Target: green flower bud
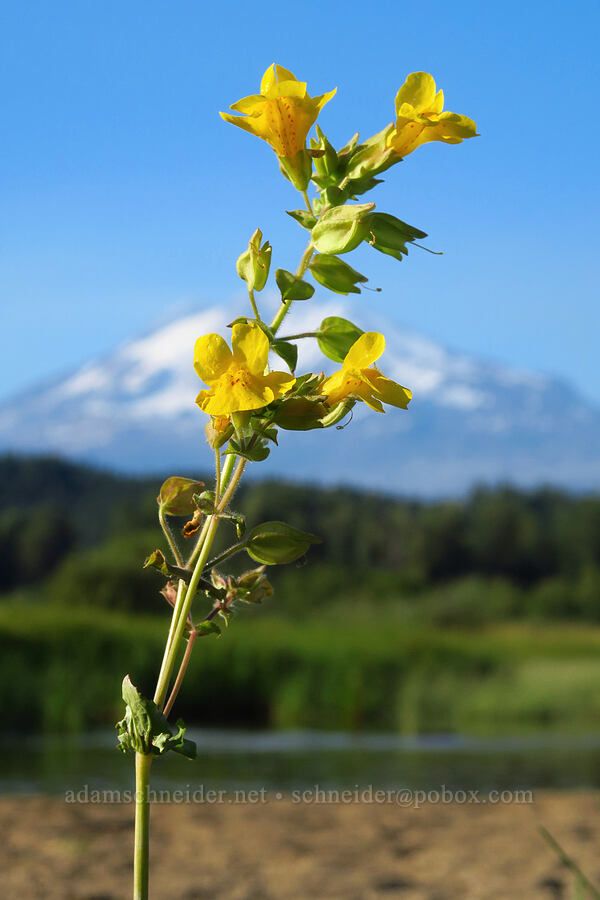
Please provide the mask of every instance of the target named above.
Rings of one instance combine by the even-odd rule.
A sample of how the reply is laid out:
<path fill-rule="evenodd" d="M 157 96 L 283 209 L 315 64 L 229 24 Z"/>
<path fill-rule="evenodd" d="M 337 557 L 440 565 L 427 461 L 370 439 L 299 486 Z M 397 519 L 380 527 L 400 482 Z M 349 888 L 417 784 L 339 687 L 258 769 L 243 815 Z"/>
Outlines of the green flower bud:
<path fill-rule="evenodd" d="M 252 529 L 246 540 L 246 549 L 251 558 L 266 565 L 273 565 L 293 562 L 305 554 L 312 544 L 321 543 L 321 539 L 313 535 L 301 531 L 282 522 L 266 522 Z"/>
<path fill-rule="evenodd" d="M 184 477 L 176 476 L 171 476 L 162 485 L 157 501 L 163 513 L 167 515 L 178 516 L 188 515 L 194 510 L 193 496 L 204 488 L 204 482 L 192 480 Z"/>
<path fill-rule="evenodd" d="M 391 123 L 381 131 L 363 143 L 359 144 L 349 156 L 345 173 L 346 178 L 351 180 L 374 176 L 384 171 L 401 159 L 394 150 L 387 147 L 388 136 L 394 131 L 395 126 Z"/>
<path fill-rule="evenodd" d="M 238 259 L 236 263 L 236 269 L 240 278 L 246 282 L 249 290 L 256 291 L 261 291 L 265 286 L 269 273 L 272 249 L 268 241 L 261 245 L 262 233 L 258 227 L 250 239 L 248 248 Z"/>
<path fill-rule="evenodd" d="M 356 284 L 365 282 L 369 280 L 335 255 L 320 254 L 314 257 L 309 267 L 311 273 L 318 282 L 330 290 L 339 294 L 360 293 L 360 289 Z"/>
<path fill-rule="evenodd" d="M 421 239 L 427 237 L 426 233 L 404 222 L 389 214 L 376 212 L 366 216 L 364 222 L 369 234 L 366 240 L 374 247 L 381 252 L 392 256 L 401 261 L 403 255 L 407 255 L 407 249 L 406 244 L 413 241 L 417 238 Z"/>
<path fill-rule="evenodd" d="M 313 244 L 318 253 L 329 254 L 345 253 L 355 249 L 368 234 L 368 230 L 364 227 L 363 218 L 375 208 L 375 203 L 338 206 L 328 210 L 322 215 L 313 229 L 312 234 Z"/>

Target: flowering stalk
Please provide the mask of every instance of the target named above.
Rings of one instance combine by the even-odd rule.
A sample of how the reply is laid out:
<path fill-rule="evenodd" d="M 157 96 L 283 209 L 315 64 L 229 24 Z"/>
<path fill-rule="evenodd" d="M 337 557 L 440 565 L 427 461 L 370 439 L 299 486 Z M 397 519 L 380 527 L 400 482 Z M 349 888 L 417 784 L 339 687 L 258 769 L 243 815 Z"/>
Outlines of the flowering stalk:
<path fill-rule="evenodd" d="M 158 517 L 171 552 L 171 562 L 157 549 L 145 561 L 166 579 L 162 592 L 173 610 L 153 700 L 144 697 L 126 676 L 123 683 L 125 718 L 118 724 L 120 749 L 136 753 L 136 806 L 134 868 L 134 900 L 148 900 L 149 805 L 148 790 L 152 759 L 170 750 L 194 758 L 196 746 L 185 738 L 183 722 L 169 723 L 197 639 L 220 634 L 219 620 L 228 621 L 241 603 L 259 603 L 274 593 L 265 575 L 267 567 L 299 560 L 319 538 L 278 521 L 262 523 L 246 531 L 245 517 L 230 506 L 246 466 L 267 459 L 280 431 L 304 431 L 337 426 L 358 402 L 381 414 L 385 405 L 405 410 L 413 394 L 387 377 L 374 365 L 385 349 L 385 337 L 337 316 L 328 317 L 308 331 L 279 338 L 279 328 L 295 302 L 311 300 L 316 286 L 338 294 L 359 293 L 367 278 L 340 258 L 364 243 L 400 262 L 426 233 L 357 199 L 381 182 L 375 177 L 423 144 L 434 141 L 457 144 L 477 133 L 473 120 L 443 111 L 443 97 L 429 74 L 412 73 L 396 96 L 396 120 L 362 143 L 357 133 L 346 146 L 336 151 L 318 126 L 308 148 L 308 133 L 335 90 L 313 98 L 289 70 L 274 64 L 265 71 L 258 94 L 243 98 L 230 108 L 240 115 L 221 113 L 224 120 L 266 141 L 277 155 L 280 171 L 301 194 L 304 208 L 288 212 L 310 236 L 295 273 L 279 267 L 274 273 L 282 304 L 268 326 L 260 315 L 258 296 L 268 282 L 273 248 L 257 227 L 235 267 L 246 284 L 251 314 L 232 323 L 230 341 L 215 333 L 200 336 L 195 343 L 193 365 L 204 385 L 195 402 L 208 419 L 206 437 L 215 457 L 214 490 L 195 480 L 172 475 L 162 486 L 158 499 Z M 314 339 L 325 358 L 342 366 L 327 378 L 322 372 L 297 374 L 298 339 Z M 228 559 L 244 552 L 259 566 L 237 576 L 219 571 Z M 210 555 L 220 525 L 235 528 L 237 540 L 211 560 Z M 169 518 L 186 516 L 183 539 L 196 538 L 192 551 L 184 552 Z M 287 369 L 271 367 L 274 355 Z M 308 190 L 311 183 L 316 193 L 311 201 Z M 195 613 L 197 604 L 205 604 L 199 616 Z"/>

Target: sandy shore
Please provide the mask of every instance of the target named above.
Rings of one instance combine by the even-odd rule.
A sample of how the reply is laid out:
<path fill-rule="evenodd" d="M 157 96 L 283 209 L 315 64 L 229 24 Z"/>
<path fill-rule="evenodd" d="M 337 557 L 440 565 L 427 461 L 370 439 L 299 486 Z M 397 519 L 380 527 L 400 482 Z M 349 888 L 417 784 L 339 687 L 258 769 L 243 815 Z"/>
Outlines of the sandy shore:
<path fill-rule="evenodd" d="M 408 900 L 504 900 L 571 899 L 574 879 L 540 837 L 538 827 L 545 824 L 595 883 L 600 883 L 600 822 L 597 796 L 591 794 L 537 792 L 531 804 L 427 804 L 417 809 L 390 804 L 296 804 L 290 797 L 259 804 L 162 804 L 152 807 L 152 900 L 380 900 L 399 897 Z M 0 896 L 6 900 L 120 900 L 130 897 L 131 806 L 127 804 L 66 804 L 63 799 L 38 797 L 0 797 Z"/>

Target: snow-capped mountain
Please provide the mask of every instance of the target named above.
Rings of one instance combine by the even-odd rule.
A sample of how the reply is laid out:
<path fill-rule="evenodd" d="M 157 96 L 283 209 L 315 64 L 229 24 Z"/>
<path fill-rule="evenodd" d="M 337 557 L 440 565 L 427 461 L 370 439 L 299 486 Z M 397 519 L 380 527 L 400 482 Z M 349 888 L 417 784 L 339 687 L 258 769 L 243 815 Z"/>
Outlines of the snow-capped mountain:
<path fill-rule="evenodd" d="M 458 493 L 478 482 L 508 481 L 523 485 L 546 483 L 581 489 L 600 488 L 600 411 L 584 401 L 565 383 L 549 377 L 508 368 L 449 351 L 428 338 L 400 329 L 341 300 L 324 303 L 296 304 L 283 329 L 287 335 L 314 329 L 324 316 L 339 315 L 386 334 L 387 350 L 379 363 L 385 374 L 412 389 L 414 398 L 407 412 L 390 408 L 384 417 L 359 404 L 347 429 L 280 434 L 280 443 L 266 463 L 250 468 L 262 475 L 345 484 L 400 493 L 431 495 Z M 0 406 L 0 451 L 50 452 L 131 472 L 195 472 L 209 468 L 212 459 L 204 439 L 205 416 L 193 403 L 201 384 L 191 365 L 194 341 L 201 334 L 220 330 L 237 312 L 217 307 L 186 316 L 118 348 L 110 357 L 92 361 L 69 376 L 24 392 Z M 321 369 L 326 362 L 313 339 L 302 340 L 298 372 Z M 276 368 L 285 368 L 278 357 Z"/>

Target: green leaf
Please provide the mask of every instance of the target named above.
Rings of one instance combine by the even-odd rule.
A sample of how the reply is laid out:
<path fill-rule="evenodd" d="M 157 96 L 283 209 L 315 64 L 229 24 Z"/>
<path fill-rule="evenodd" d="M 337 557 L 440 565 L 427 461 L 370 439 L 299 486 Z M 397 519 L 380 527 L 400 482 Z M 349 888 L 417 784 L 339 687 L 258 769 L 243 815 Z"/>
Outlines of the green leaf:
<path fill-rule="evenodd" d="M 350 321 L 340 317 L 328 317 L 323 320 L 317 333 L 317 340 L 320 348 L 324 355 L 330 359 L 342 363 L 351 347 L 364 332 Z"/>
<path fill-rule="evenodd" d="M 251 558 L 260 563 L 271 565 L 290 563 L 304 555 L 312 544 L 321 543 L 321 539 L 311 534 L 303 532 L 282 522 L 274 521 L 257 526 L 251 530 L 246 540 L 246 549 Z"/>
<path fill-rule="evenodd" d="M 277 269 L 275 273 L 275 278 L 281 293 L 281 297 L 282 301 L 299 301 L 306 300 L 312 297 L 314 293 L 314 287 L 300 278 L 283 269 Z"/>
<path fill-rule="evenodd" d="M 296 344 L 281 340 L 277 340 L 272 343 L 271 348 L 277 355 L 281 357 L 288 366 L 291 372 L 293 373 L 297 365 L 298 353 L 298 348 Z"/>
<path fill-rule="evenodd" d="M 119 745 L 122 752 L 132 751 L 146 754 L 161 755 L 171 749 L 191 759 L 196 757 L 196 743 L 184 738 L 185 728 L 181 719 L 176 722 L 177 731 L 173 733 L 167 720 L 153 701 L 143 696 L 132 683 L 128 675 L 123 679 L 122 694 L 126 706 L 125 717 L 117 724 Z"/>
<path fill-rule="evenodd" d="M 307 210 L 300 209 L 298 210 L 286 210 L 286 213 L 298 222 L 303 227 L 310 231 L 313 228 L 317 221 L 316 217 Z"/>
<path fill-rule="evenodd" d="M 311 262 L 309 268 L 312 275 L 322 285 L 332 291 L 340 294 L 357 293 L 361 292 L 357 284 L 367 282 L 368 278 L 356 271 L 344 261 L 333 255 L 318 254 Z"/>
<path fill-rule="evenodd" d="M 171 476 L 162 484 L 157 501 L 163 513 L 167 515 L 178 516 L 190 515 L 193 510 L 193 495 L 204 487 L 204 482 L 178 476 Z"/>
<path fill-rule="evenodd" d="M 157 549 L 150 554 L 146 559 L 142 567 L 147 568 L 151 567 L 155 569 L 167 578 L 182 579 L 188 584 L 191 579 L 191 571 L 177 566 L 168 562 L 162 552 Z"/>
<path fill-rule="evenodd" d="M 202 621 L 196 625 L 194 625 L 194 630 L 197 632 L 198 636 L 207 636 L 213 634 L 220 636 L 221 634 L 221 629 L 218 624 L 212 620 Z"/>
<path fill-rule="evenodd" d="M 230 454 L 234 454 L 240 456 L 249 461 L 257 462 L 264 461 L 270 454 L 270 449 L 264 446 L 257 444 L 250 448 L 243 447 L 232 439 L 229 447 L 224 453 L 225 455 Z"/>
<path fill-rule="evenodd" d="M 373 202 L 368 204 L 347 204 L 343 206 L 337 206 L 324 212 L 320 217 L 312 232 L 312 241 L 318 253 L 335 254 L 348 252 L 357 247 L 368 233 L 363 224 L 362 219 L 375 207 Z"/>

